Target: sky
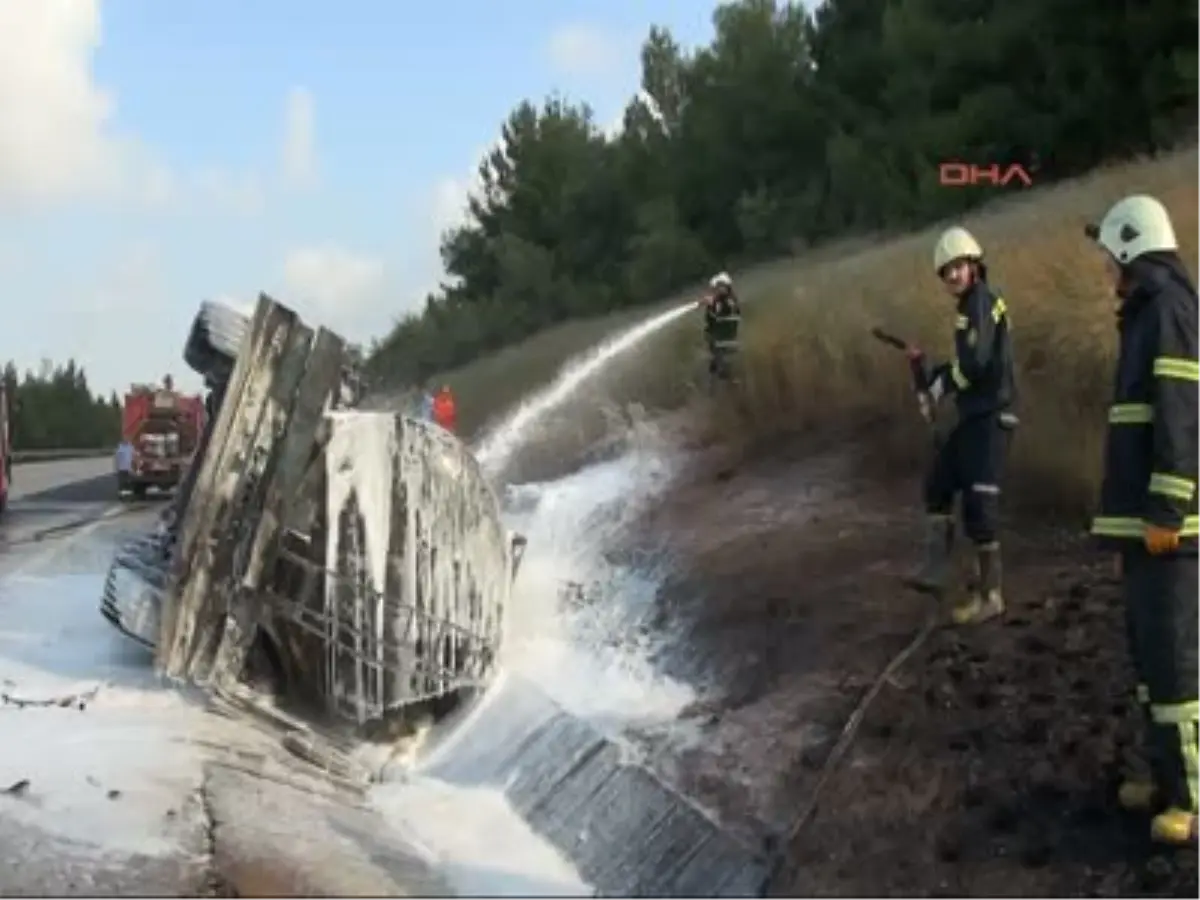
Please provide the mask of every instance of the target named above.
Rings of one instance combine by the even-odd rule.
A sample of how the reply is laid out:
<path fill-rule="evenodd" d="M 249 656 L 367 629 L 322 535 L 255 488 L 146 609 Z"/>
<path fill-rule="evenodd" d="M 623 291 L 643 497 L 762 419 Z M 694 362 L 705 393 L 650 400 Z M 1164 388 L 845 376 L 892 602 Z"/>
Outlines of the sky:
<path fill-rule="evenodd" d="M 84 366 L 94 390 L 107 393 L 171 373 L 182 387 L 199 387 L 180 354 L 199 301 L 214 298 L 248 310 L 261 290 L 295 309 L 307 322 L 329 326 L 355 342 L 383 336 L 399 316 L 417 309 L 442 276 L 438 235 L 460 221 L 479 160 L 496 139 L 505 116 L 523 99 L 539 100 L 553 91 L 591 104 L 601 125 L 614 125 L 639 84 L 639 47 L 651 24 L 666 25 L 685 47 L 710 41 L 712 3 L 693 0 L 453 0 L 423 4 L 383 0 L 0 0 L 0 360 L 13 359 L 24 369 L 73 357 Z"/>

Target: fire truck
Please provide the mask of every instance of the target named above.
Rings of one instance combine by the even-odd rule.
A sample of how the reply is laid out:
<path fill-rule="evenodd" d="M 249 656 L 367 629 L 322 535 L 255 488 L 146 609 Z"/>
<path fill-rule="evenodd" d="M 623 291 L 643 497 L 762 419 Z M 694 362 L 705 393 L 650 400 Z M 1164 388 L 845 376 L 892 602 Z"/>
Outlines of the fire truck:
<path fill-rule="evenodd" d="M 0 513 L 4 510 L 7 504 L 12 478 L 12 465 L 10 419 L 10 402 L 5 384 L 0 383 Z"/>
<path fill-rule="evenodd" d="M 196 450 L 204 427 L 205 413 L 203 398 L 199 395 L 184 395 L 174 390 L 169 375 L 160 387 L 136 383 L 125 396 L 122 412 L 122 444 L 116 454 L 116 476 L 119 496 L 129 494 L 138 499 L 144 498 L 150 486 L 161 490 L 172 489 L 179 484 Z"/>

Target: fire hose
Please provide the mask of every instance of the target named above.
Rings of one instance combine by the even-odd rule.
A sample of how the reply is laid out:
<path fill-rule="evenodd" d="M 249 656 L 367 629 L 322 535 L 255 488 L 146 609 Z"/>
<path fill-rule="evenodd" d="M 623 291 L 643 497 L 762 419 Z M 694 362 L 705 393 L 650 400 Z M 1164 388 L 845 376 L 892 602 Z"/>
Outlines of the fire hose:
<path fill-rule="evenodd" d="M 940 443 L 941 438 L 937 424 L 937 399 L 931 391 L 927 360 L 923 351 L 915 345 L 880 327 L 874 327 L 871 331 L 872 336 L 883 343 L 904 353 L 907 358 L 911 376 L 921 416 L 929 426 L 933 435 L 935 449 Z"/>

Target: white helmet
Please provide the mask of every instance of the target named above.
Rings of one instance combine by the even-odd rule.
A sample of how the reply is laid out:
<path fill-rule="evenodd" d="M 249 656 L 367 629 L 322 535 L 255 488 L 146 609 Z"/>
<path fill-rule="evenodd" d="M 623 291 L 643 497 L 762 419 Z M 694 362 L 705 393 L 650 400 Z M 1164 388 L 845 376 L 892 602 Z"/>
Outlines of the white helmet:
<path fill-rule="evenodd" d="M 727 287 L 732 288 L 733 283 L 730 275 L 726 272 L 721 272 L 711 278 L 709 284 L 711 288 Z"/>
<path fill-rule="evenodd" d="M 1124 265 L 1147 253 L 1158 251 L 1175 251 L 1179 248 L 1176 237 L 1167 209 L 1156 199 L 1146 195 L 1133 195 L 1120 200 L 1109 209 L 1098 226 L 1093 224 L 1086 227 L 1085 232 L 1102 246 L 1119 263 Z"/>
<path fill-rule="evenodd" d="M 955 226 L 944 231 L 938 240 L 934 252 L 934 267 L 935 273 L 940 273 L 945 266 L 957 260 L 964 259 L 979 260 L 983 258 L 983 250 L 974 237 L 965 229 L 959 226 Z"/>

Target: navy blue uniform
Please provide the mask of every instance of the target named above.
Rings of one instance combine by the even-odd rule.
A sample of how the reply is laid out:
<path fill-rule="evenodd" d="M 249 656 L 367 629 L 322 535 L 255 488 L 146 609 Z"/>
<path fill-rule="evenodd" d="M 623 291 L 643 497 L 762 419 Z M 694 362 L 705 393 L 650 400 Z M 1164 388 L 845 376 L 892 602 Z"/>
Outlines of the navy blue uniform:
<path fill-rule="evenodd" d="M 1198 714 L 1197 629 L 1198 564 L 1197 555 L 1197 396 L 1200 368 L 1197 358 L 1197 295 L 1177 255 L 1153 253 L 1132 262 L 1125 271 L 1132 284 L 1118 314 L 1120 347 L 1105 445 L 1105 466 L 1098 513 L 1091 530 L 1104 547 L 1121 553 L 1126 621 L 1140 700 L 1146 708 L 1152 770 L 1166 805 L 1185 810 L 1197 811 Z M 1146 550 L 1143 535 L 1147 523 L 1180 532 L 1178 551 L 1154 557 Z"/>
<path fill-rule="evenodd" d="M 712 377 L 727 379 L 731 377 L 730 360 L 737 353 L 741 318 L 740 305 L 735 295 L 731 291 L 725 294 L 718 293 L 707 302 L 704 313 L 704 333 L 709 352 L 709 372 Z"/>
<path fill-rule="evenodd" d="M 956 495 L 961 493 L 964 531 L 976 545 L 992 545 L 998 538 L 999 497 L 1010 435 L 1017 422 L 1015 414 L 1016 392 L 1013 351 L 1006 303 L 980 278 L 957 302 L 955 332 L 955 359 L 930 371 L 929 385 L 954 394 L 958 421 L 938 451 L 927 474 L 924 493 L 927 513 L 937 516 L 950 515 Z"/>

